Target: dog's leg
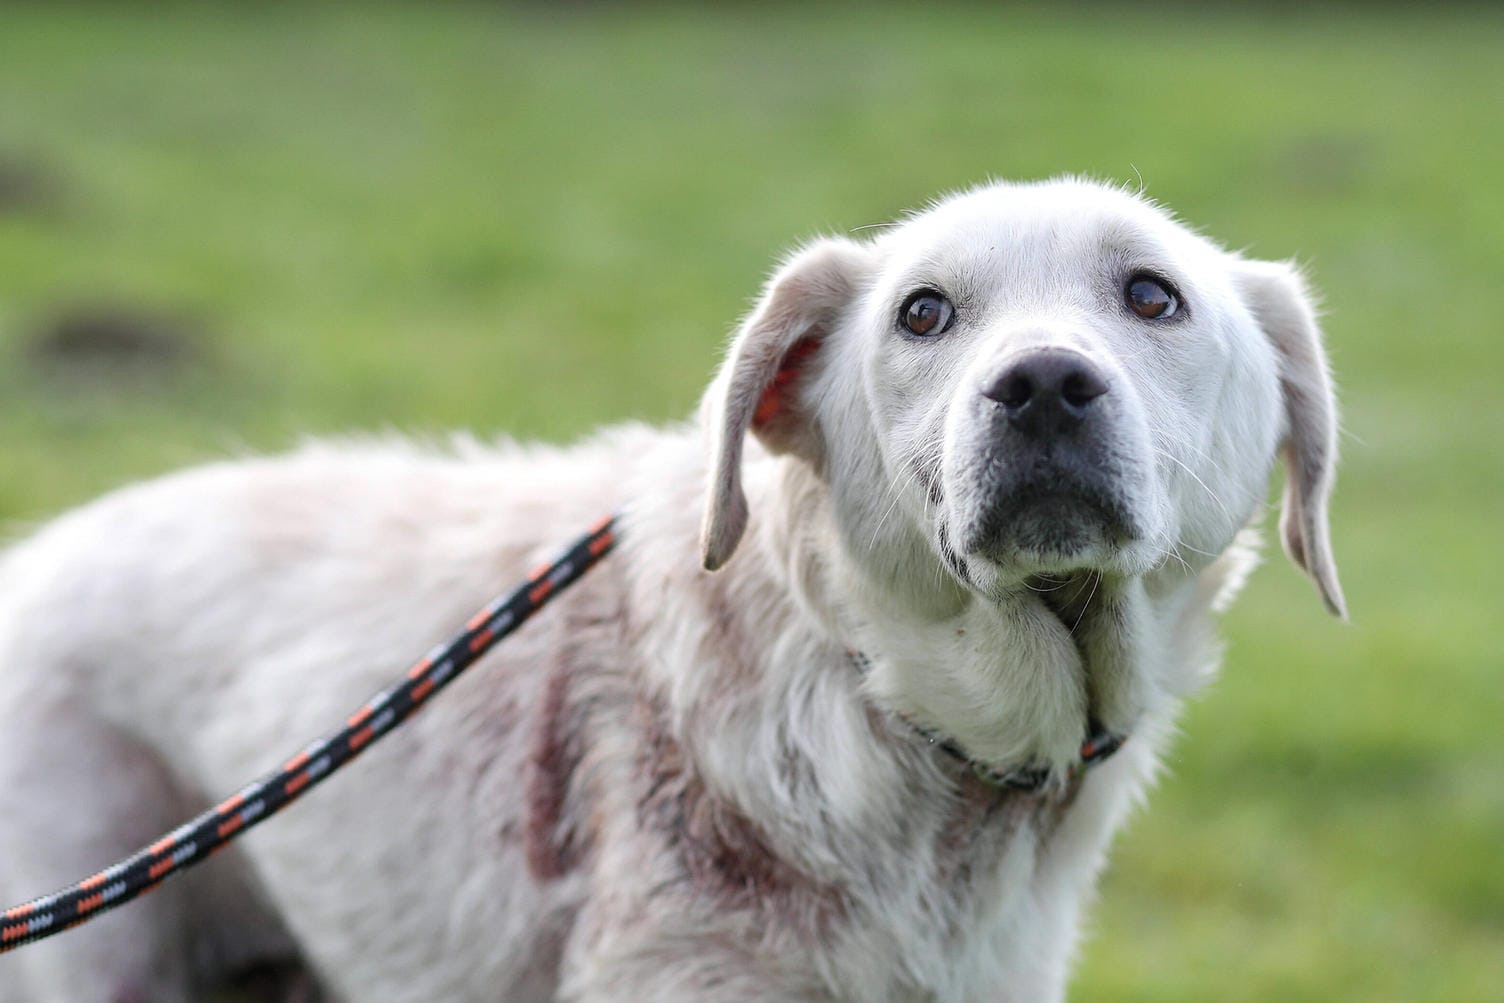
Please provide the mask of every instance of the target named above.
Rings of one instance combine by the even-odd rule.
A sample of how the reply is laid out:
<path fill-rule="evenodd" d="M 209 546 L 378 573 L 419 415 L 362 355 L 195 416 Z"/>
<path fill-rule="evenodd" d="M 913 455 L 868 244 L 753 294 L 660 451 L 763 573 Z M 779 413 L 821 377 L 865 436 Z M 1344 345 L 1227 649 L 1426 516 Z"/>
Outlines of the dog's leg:
<path fill-rule="evenodd" d="M 5 755 L 0 757 L 0 900 L 0 907 L 55 890 L 113 863 L 173 824 L 174 799 L 162 770 L 138 745 L 91 718 L 70 701 L 32 707 L 10 694 L 0 699 L 0 734 L 4 734 Z M 189 966 L 181 889 L 169 884 L 151 895 L 74 929 L 0 957 L 0 1003 L 178 1003 L 189 999 Z"/>
<path fill-rule="evenodd" d="M 628 1000 L 661 1003 L 838 1003 L 829 988 L 815 979 L 812 971 L 794 959 L 809 945 L 757 911 L 727 910 L 704 890 L 696 891 L 678 863 L 666 858 L 655 859 L 649 845 L 624 832 L 627 842 L 606 850 L 597 860 L 596 889 L 570 931 L 561 960 L 557 1003 L 617 1003 Z"/>
<path fill-rule="evenodd" d="M 649 914 L 597 937 L 586 950 L 570 952 L 558 998 L 561 1003 L 619 1003 L 624 1000 L 651 1000 L 655 1003 L 837 1003 L 836 997 L 796 977 L 787 965 L 751 956 L 751 952 L 739 948 L 733 938 L 685 929 L 682 920 L 666 924 L 670 929 L 653 926 Z"/>

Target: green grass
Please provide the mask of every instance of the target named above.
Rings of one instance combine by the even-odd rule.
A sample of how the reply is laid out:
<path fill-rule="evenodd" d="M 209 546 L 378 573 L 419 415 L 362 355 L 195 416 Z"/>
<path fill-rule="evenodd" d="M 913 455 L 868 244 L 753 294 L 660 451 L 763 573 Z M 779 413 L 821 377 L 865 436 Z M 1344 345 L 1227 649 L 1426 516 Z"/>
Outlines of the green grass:
<path fill-rule="evenodd" d="M 1336 542 L 1355 622 L 1345 630 L 1324 618 L 1311 588 L 1273 555 L 1230 617 L 1225 678 L 1190 710 L 1166 780 L 1116 847 L 1073 991 L 1078 1000 L 1493 1000 L 1504 994 L 1504 694 L 1500 517 L 1504 515 L 1504 355 L 1498 277 L 1504 269 L 1504 16 L 1483 9 L 1328 13 L 1284 6 L 1264 17 L 1149 8 L 674 8 L 318 7 L 261 5 L 143 8 L 10 5 L 0 17 L 0 163 L 30 161 L 50 177 L 47 197 L 0 214 L 0 518 L 25 523 L 121 482 L 234 450 L 282 448 L 304 433 L 463 427 L 565 439 L 608 420 L 685 415 L 772 258 L 794 240 L 886 219 L 935 193 L 988 177 L 1080 172 L 1134 179 L 1212 235 L 1264 257 L 1300 257 L 1325 295 L 1329 341 L 1345 391 L 1346 461 L 1335 509 Z M 188 318 L 199 332 L 197 365 L 118 382 L 37 368 L 27 346 L 62 303 L 110 302 Z"/>

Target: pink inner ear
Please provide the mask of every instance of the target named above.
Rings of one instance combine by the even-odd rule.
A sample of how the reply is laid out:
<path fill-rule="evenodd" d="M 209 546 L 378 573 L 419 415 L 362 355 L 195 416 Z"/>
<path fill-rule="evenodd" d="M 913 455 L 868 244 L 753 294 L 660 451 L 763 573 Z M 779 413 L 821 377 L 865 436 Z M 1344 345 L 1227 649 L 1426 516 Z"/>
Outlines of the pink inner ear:
<path fill-rule="evenodd" d="M 785 353 L 773 378 L 764 389 L 754 414 L 752 423 L 754 428 L 762 428 L 778 420 L 787 410 L 787 403 L 795 383 L 802 373 L 805 361 L 819 348 L 819 338 L 807 337 L 798 341 Z"/>

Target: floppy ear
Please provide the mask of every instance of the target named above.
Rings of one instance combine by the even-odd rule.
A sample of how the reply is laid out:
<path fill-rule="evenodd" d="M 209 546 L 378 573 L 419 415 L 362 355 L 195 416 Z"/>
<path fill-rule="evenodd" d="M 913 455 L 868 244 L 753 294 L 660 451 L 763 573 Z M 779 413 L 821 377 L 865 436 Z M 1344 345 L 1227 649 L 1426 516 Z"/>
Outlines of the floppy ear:
<path fill-rule="evenodd" d="M 739 328 L 726 359 L 702 403 L 702 417 L 711 442 L 710 482 L 701 535 L 703 565 L 710 570 L 718 569 L 731 557 L 745 529 L 749 513 L 741 482 L 743 444 L 749 428 L 774 453 L 793 453 L 818 466 L 824 456 L 820 436 L 803 395 L 808 374 L 828 330 L 853 296 L 869 253 L 862 245 L 842 238 L 824 238 L 793 254 L 769 282 L 757 306 Z"/>
<path fill-rule="evenodd" d="M 1280 528 L 1285 552 L 1314 579 L 1329 612 L 1346 619 L 1345 603 L 1330 543 L 1328 501 L 1334 483 L 1337 454 L 1335 396 L 1310 295 L 1298 270 L 1290 264 L 1242 261 L 1235 276 L 1245 302 L 1278 352 L 1280 385 L 1283 396 L 1285 428 L 1280 450 L 1287 474 Z"/>

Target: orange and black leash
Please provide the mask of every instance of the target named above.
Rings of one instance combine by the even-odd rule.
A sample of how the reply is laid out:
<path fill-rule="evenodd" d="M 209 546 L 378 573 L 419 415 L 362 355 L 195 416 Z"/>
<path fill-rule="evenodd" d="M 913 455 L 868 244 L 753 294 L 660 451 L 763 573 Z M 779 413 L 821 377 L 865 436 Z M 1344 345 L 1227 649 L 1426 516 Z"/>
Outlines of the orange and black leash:
<path fill-rule="evenodd" d="M 313 743 L 275 770 L 131 856 L 70 887 L 6 910 L 0 917 L 0 954 L 79 924 L 150 891 L 167 878 L 200 861 L 243 832 L 265 820 L 340 768 L 390 731 L 492 647 L 602 559 L 615 545 L 616 517 L 598 523 L 553 562 L 537 569 L 521 587 L 492 601 L 471 618 L 463 632 L 416 663 L 397 684 L 376 694 L 356 711 L 341 730 Z"/>

